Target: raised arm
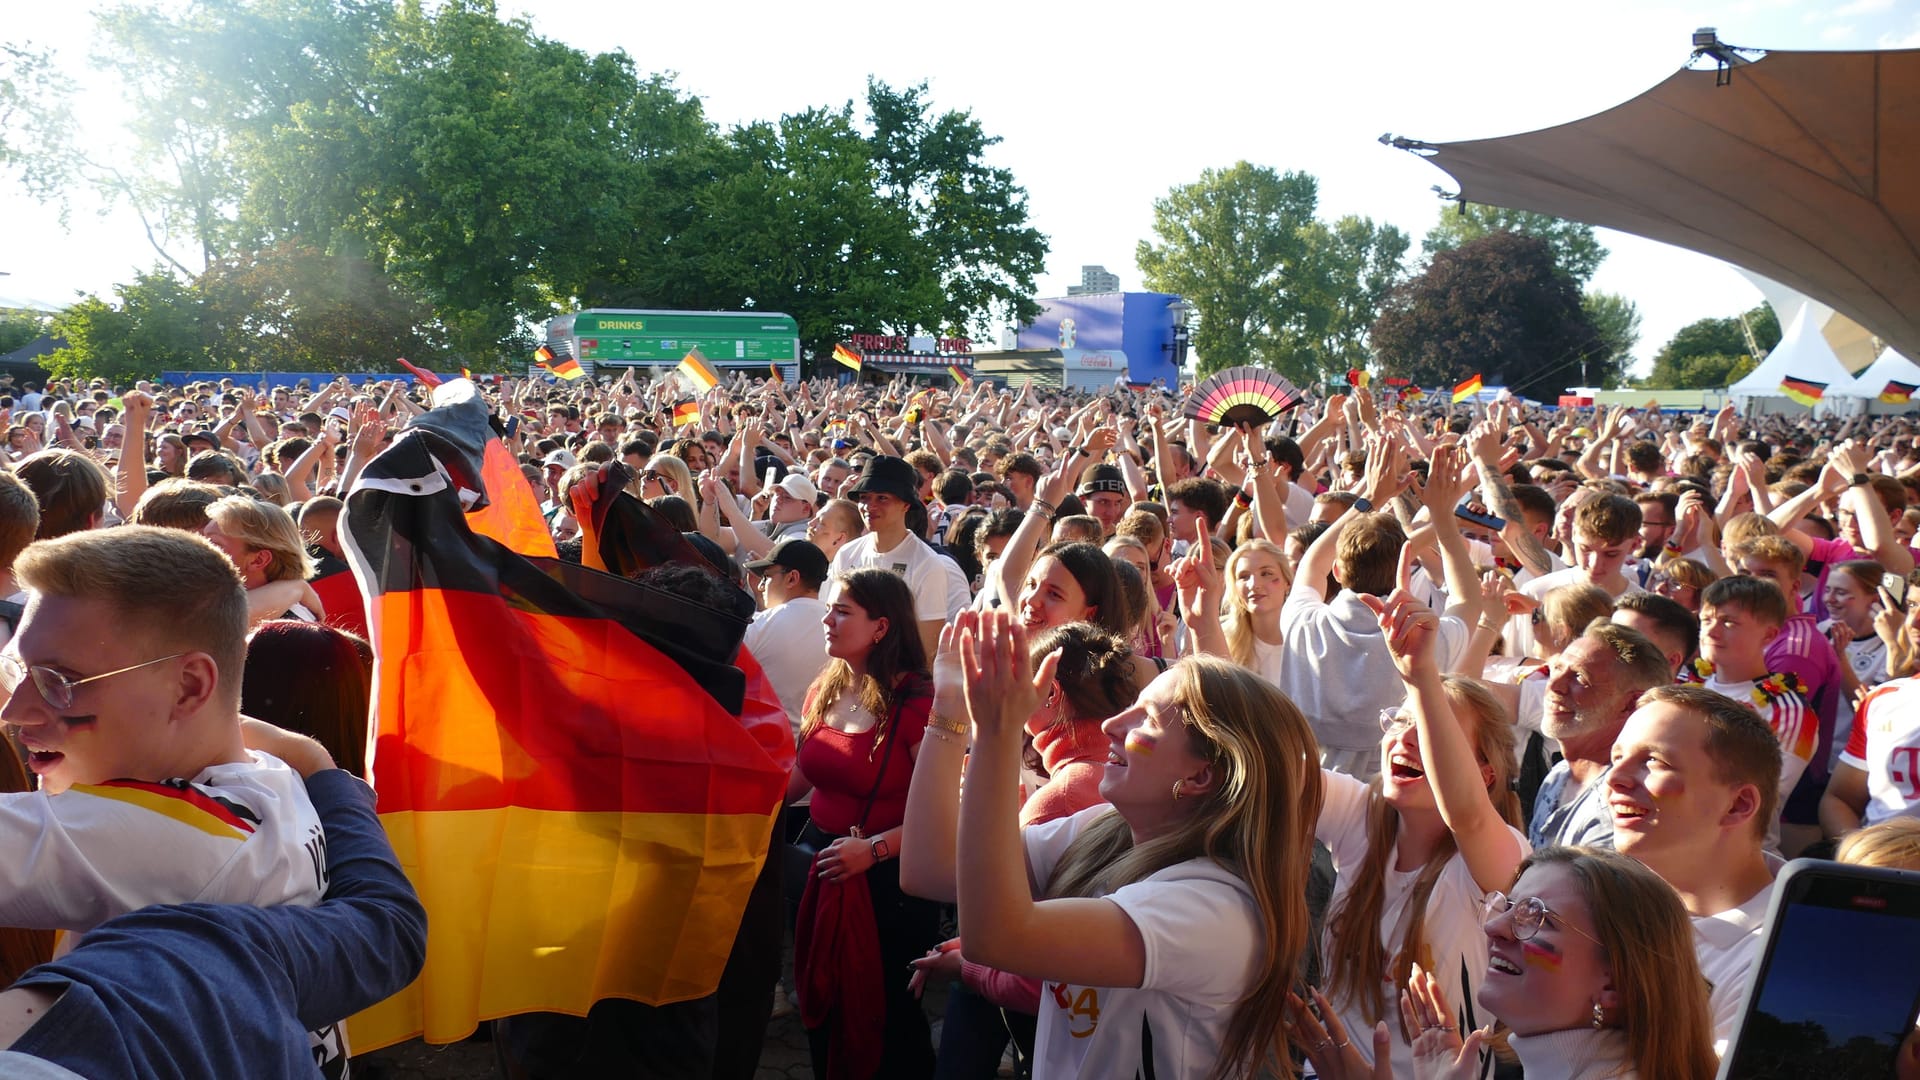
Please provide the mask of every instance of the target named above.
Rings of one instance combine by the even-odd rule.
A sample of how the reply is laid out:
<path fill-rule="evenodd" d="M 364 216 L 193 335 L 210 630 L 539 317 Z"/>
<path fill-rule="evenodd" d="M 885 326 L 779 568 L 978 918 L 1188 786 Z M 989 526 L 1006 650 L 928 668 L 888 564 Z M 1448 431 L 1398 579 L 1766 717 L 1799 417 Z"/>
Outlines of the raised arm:
<path fill-rule="evenodd" d="M 949 904 L 958 897 L 958 834 L 962 768 L 971 735 L 951 729 L 968 724 L 959 643 L 962 633 L 978 633 L 979 613 L 967 609 L 952 623 L 942 628 L 933 664 L 934 698 L 925 738 L 921 743 L 907 797 L 899 863 L 900 885 L 906 893 Z"/>
<path fill-rule="evenodd" d="M 1190 653 L 1205 653 L 1230 659 L 1231 653 L 1220 619 L 1224 589 L 1223 576 L 1213 563 L 1209 524 L 1202 515 L 1196 515 L 1194 543 L 1187 555 L 1176 561 L 1172 568 L 1181 609 L 1185 616 L 1192 645 Z"/>
<path fill-rule="evenodd" d="M 1538 577 L 1552 572 L 1552 559 L 1545 546 L 1527 523 L 1520 505 L 1506 482 L 1500 464 L 1503 454 L 1497 428 L 1486 424 L 1473 432 L 1473 454 L 1479 470 L 1480 488 L 1488 509 L 1505 521 L 1500 535 L 1507 548 L 1523 566 Z"/>
<path fill-rule="evenodd" d="M 1470 486 L 1466 473 L 1465 455 L 1456 447 L 1438 447 L 1430 464 L 1429 477 L 1422 495 L 1436 539 L 1440 546 L 1443 571 L 1449 598 L 1447 614 L 1471 616 L 1479 601 L 1479 583 L 1464 536 L 1460 532 L 1454 511 Z"/>
<path fill-rule="evenodd" d="M 1511 883 L 1523 854 L 1520 842 L 1496 810 L 1486 791 L 1492 780 L 1492 767 L 1480 764 L 1471 741 L 1454 714 L 1437 661 L 1438 616 L 1398 588 L 1389 597 L 1361 596 L 1362 602 L 1375 612 L 1408 692 L 1407 702 L 1418 728 L 1422 765 L 1439 810 L 1480 890 L 1504 889 Z"/>
<path fill-rule="evenodd" d="M 134 509 L 147 488 L 147 430 L 154 403 L 150 394 L 136 390 L 122 395 L 123 413 L 122 419 L 123 429 L 121 454 L 115 466 L 116 493 L 115 504 L 123 520 L 131 520 Z"/>

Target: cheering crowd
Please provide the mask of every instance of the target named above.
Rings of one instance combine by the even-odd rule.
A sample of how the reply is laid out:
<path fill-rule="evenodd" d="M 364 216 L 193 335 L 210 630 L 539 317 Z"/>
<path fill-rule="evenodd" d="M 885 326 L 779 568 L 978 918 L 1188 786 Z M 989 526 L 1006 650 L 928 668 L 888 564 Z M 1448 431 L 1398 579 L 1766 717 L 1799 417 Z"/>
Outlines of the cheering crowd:
<path fill-rule="evenodd" d="M 1711 1077 L 1738 1016 L 1779 866 L 1797 855 L 1920 869 L 1920 606 L 1907 600 L 1920 518 L 1920 432 L 1912 421 L 1548 409 L 1508 400 L 1448 406 L 1354 388 L 1257 423 L 1211 424 L 1156 387 L 1078 394 L 978 381 L 943 390 L 894 379 L 787 383 L 736 376 L 707 391 L 629 371 L 602 381 L 481 380 L 478 385 L 565 560 L 588 561 L 594 496 L 614 484 L 693 538 L 712 574 L 756 599 L 744 642 L 785 708 L 798 749 L 773 856 L 795 943 L 791 983 L 819 1078 L 1036 1076 L 1081 1077 L 1482 1077 Z M 367 613 L 338 531 L 343 499 L 366 464 L 431 401 L 406 381 L 260 387 L 218 383 L 0 385 L 10 462 L 0 476 L 4 721 L 39 790 L 16 768 L 0 816 L 15 857 L 0 864 L 0 952 L 17 984 L 0 997 L 1 1062 L 32 1060 L 36 1076 L 156 1075 L 170 1053 L 178 1075 L 341 1075 L 348 1059 L 338 1023 L 417 974 L 425 926 L 369 811 Z M 766 985 L 673 1056 L 632 1048 L 618 1075 L 745 1078 L 782 986 Z M 206 1007 L 234 1017 L 226 1044 L 135 1017 L 175 1012 L 226 977 L 257 990 Z M 105 989 L 151 958 L 215 973 L 197 988 Z M 579 1067 L 499 1038 L 503 1076 L 579 1076 Z M 949 983 L 937 1051 L 921 994 Z"/>

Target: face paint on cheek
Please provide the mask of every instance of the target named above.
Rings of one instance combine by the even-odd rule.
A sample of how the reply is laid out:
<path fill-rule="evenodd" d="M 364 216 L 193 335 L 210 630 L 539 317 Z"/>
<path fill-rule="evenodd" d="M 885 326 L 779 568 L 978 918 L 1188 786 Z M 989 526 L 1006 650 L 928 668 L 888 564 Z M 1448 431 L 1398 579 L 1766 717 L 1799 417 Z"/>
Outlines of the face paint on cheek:
<path fill-rule="evenodd" d="M 1129 754 L 1142 755 L 1151 755 L 1157 748 L 1158 742 L 1153 736 L 1139 731 L 1133 731 L 1127 735 L 1124 745 L 1126 750 Z"/>
<path fill-rule="evenodd" d="M 1524 959 L 1528 964 L 1549 972 L 1557 972 L 1563 963 L 1562 958 L 1556 951 L 1531 941 L 1524 941 L 1522 945 Z"/>

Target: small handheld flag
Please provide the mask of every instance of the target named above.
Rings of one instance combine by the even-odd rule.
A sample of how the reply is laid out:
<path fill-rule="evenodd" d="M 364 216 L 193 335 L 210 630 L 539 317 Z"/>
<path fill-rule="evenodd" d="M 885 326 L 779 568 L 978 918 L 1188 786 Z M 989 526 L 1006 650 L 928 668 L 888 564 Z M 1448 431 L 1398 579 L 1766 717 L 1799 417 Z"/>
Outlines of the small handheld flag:
<path fill-rule="evenodd" d="M 1891 404 L 1908 404 L 1912 396 L 1916 391 L 1920 391 L 1920 385 L 1912 384 L 1889 380 L 1879 396 L 1881 402 Z"/>
<path fill-rule="evenodd" d="M 430 389 L 439 386 L 442 381 L 436 374 L 412 364 L 404 358 L 396 358 L 396 362 L 414 376 L 417 380 Z"/>
<path fill-rule="evenodd" d="M 537 366 L 549 371 L 560 378 L 569 381 L 583 377 L 585 372 L 572 357 L 556 359 L 556 354 L 547 346 L 543 344 L 536 349 L 534 354 Z"/>
<path fill-rule="evenodd" d="M 971 376 L 956 365 L 951 364 L 946 367 L 949 374 L 954 380 L 957 386 L 964 387 L 970 384 L 971 380 Z"/>
<path fill-rule="evenodd" d="M 472 379 L 472 374 L 470 369 L 464 366 L 460 368 L 462 378 L 470 380 Z"/>
<path fill-rule="evenodd" d="M 714 389 L 719 383 L 718 377 L 699 349 L 695 348 L 687 353 L 680 362 L 676 370 L 702 393 Z"/>
<path fill-rule="evenodd" d="M 1477 373 L 1465 381 L 1457 385 L 1453 390 L 1451 399 L 1452 403 L 1457 404 L 1472 397 L 1480 392 L 1483 387 L 1482 374 Z"/>
<path fill-rule="evenodd" d="M 1401 392 L 1402 398 L 1406 400 L 1417 400 L 1425 397 L 1425 391 L 1416 385 L 1408 384 Z"/>
<path fill-rule="evenodd" d="M 835 344 L 832 355 L 833 359 L 857 373 L 862 370 L 863 358 L 861 354 L 843 344 Z"/>
<path fill-rule="evenodd" d="M 697 401 L 689 399 L 676 404 L 673 409 L 673 428 L 678 430 L 690 424 L 699 422 L 700 410 Z"/>
<path fill-rule="evenodd" d="M 1782 380 L 1780 388 L 1784 395 L 1801 404 L 1811 408 L 1823 397 L 1828 384 L 1789 376 Z"/>
<path fill-rule="evenodd" d="M 1359 388 L 1366 388 L 1370 382 L 1370 373 L 1362 369 L 1354 368 L 1349 370 L 1346 377 L 1349 385 Z"/>
<path fill-rule="evenodd" d="M 771 381 L 777 384 L 784 383 L 784 377 L 777 363 L 770 363 L 769 367 Z"/>

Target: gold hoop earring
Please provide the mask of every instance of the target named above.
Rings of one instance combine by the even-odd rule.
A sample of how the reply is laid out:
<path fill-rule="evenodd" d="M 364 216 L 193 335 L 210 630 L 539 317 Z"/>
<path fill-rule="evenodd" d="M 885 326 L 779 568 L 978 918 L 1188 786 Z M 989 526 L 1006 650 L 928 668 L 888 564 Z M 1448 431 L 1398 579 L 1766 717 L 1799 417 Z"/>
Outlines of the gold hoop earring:
<path fill-rule="evenodd" d="M 1183 788 L 1184 780 L 1176 780 L 1173 785 L 1172 790 L 1172 794 L 1174 801 L 1180 800 L 1183 795 Z"/>
<path fill-rule="evenodd" d="M 1604 1028 L 1605 1024 L 1602 1005 L 1596 1000 L 1593 1005 L 1592 1014 L 1592 1027 L 1597 1030 Z"/>

